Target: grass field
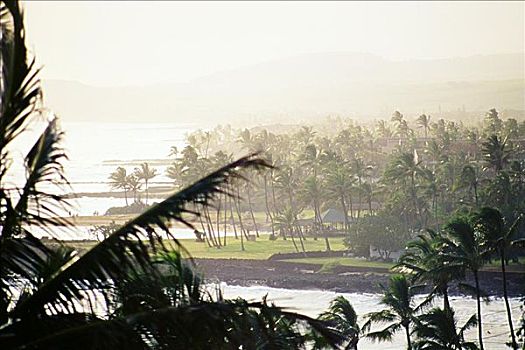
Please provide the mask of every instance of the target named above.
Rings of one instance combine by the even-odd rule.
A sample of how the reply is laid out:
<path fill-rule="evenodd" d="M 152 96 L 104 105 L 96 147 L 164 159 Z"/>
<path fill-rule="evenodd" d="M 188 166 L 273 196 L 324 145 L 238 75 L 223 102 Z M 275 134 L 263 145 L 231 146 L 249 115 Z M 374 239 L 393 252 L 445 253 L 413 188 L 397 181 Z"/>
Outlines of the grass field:
<path fill-rule="evenodd" d="M 290 238 L 285 241 L 281 239 L 270 241 L 267 236 L 262 236 L 256 241 L 244 241 L 245 251 L 241 251 L 240 239 L 238 240 L 228 237 L 226 246 L 219 249 L 215 248 L 211 248 L 205 243 L 194 242 L 196 240 L 181 240 L 182 245 L 188 250 L 193 257 L 198 258 L 224 258 L 247 259 L 266 259 L 270 256 L 277 253 L 291 253 L 296 251 Z M 326 249 L 324 240 L 319 239 L 316 241 L 310 238 L 304 242 L 306 251 L 323 251 Z M 330 242 L 332 250 L 340 250 L 344 249 L 342 238 L 330 238 Z"/>
<path fill-rule="evenodd" d="M 191 256 L 195 258 L 226 259 L 242 259 L 263 260 L 268 259 L 271 255 L 279 253 L 294 253 L 295 249 L 291 240 L 289 239 L 285 241 L 281 239 L 271 242 L 265 234 L 255 241 L 244 241 L 245 251 L 241 251 L 241 247 L 240 240 L 236 240 L 232 237 L 227 237 L 227 246 L 219 248 L 211 248 L 205 243 L 197 242 L 193 239 L 186 239 L 180 240 L 181 244 L 188 250 Z M 347 257 L 321 257 L 317 258 L 305 258 L 287 259 L 286 261 L 293 262 L 322 265 L 366 267 L 389 269 L 394 264 L 385 262 L 373 261 L 369 261 L 362 259 Z M 306 251 L 325 251 L 325 246 L 324 239 L 314 240 L 310 237 L 305 243 Z M 82 251 L 92 248 L 96 242 L 88 241 L 69 241 L 70 245 Z M 525 258 L 520 258 L 519 264 L 511 263 L 507 268 L 507 272 L 518 272 L 525 273 Z M 340 237 L 330 238 L 331 249 L 335 251 L 344 249 L 343 238 Z M 494 261 L 486 265 L 482 270 L 489 271 L 500 271 L 500 266 L 498 261 Z"/>
<path fill-rule="evenodd" d="M 316 264 L 325 265 L 329 264 L 346 266 L 365 267 L 372 267 L 383 268 L 390 269 L 394 264 L 390 263 L 375 261 L 369 261 L 362 259 L 353 258 L 347 257 L 323 257 L 321 258 L 308 258 L 290 259 L 285 261 L 301 263 Z"/>

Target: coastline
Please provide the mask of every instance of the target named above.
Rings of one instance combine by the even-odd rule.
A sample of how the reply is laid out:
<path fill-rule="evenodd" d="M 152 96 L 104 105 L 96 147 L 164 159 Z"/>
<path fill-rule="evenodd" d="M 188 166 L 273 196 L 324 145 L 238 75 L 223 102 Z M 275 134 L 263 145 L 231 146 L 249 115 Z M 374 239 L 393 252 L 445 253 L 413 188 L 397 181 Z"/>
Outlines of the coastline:
<path fill-rule="evenodd" d="M 252 259 L 229 257 L 192 257 L 198 272 L 203 275 L 205 283 L 218 283 L 223 282 L 228 284 L 246 287 L 253 286 L 263 286 L 275 288 L 302 290 L 321 290 L 339 293 L 382 293 L 381 285 L 387 285 L 389 276 L 393 273 L 386 267 L 333 265 L 329 266 L 320 264 L 296 262 L 288 260 L 260 259 Z M 495 268 L 488 268 L 479 272 L 481 285 L 484 295 L 492 297 L 499 297 L 503 295 L 502 277 L 500 271 Z M 513 265 L 515 270 L 507 272 L 507 284 L 509 297 L 520 297 L 525 296 L 525 265 Z M 73 247 L 83 254 L 94 245 L 96 241 L 68 241 L 63 242 Z M 450 296 L 462 296 L 467 295 L 453 283 L 448 291 Z M 465 282 L 469 284 L 475 283 L 471 275 L 467 275 Z M 47 244 L 54 246 L 60 243 L 50 240 Z"/>
<path fill-rule="evenodd" d="M 304 290 L 323 290 L 341 293 L 382 293 L 381 284 L 386 286 L 390 272 L 384 268 L 337 266 L 326 272 L 318 272 L 323 265 L 308 264 L 283 261 L 236 259 L 218 259 L 194 258 L 197 268 L 204 276 L 206 282 L 224 282 L 231 285 L 246 286 L 264 286 L 278 288 Z M 503 295 L 501 278 L 500 273 L 491 271 L 481 271 L 480 277 L 483 290 L 487 296 L 498 297 Z M 519 297 L 525 295 L 525 273 L 510 273 L 507 277 L 509 297 Z M 451 286 L 450 296 L 466 295 L 455 286 Z M 467 276 L 467 283 L 473 282 L 472 276 Z"/>

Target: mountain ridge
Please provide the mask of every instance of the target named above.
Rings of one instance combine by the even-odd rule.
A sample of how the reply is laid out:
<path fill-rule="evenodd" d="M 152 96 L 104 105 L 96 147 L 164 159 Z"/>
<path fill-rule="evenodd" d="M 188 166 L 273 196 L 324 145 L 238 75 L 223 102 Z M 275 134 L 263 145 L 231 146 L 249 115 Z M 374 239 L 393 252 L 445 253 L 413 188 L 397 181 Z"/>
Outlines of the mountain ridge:
<path fill-rule="evenodd" d="M 343 53 L 327 53 L 302 55 L 250 65 L 197 78 L 185 83 L 164 82 L 142 86 L 108 87 L 95 87 L 78 82 L 59 80 L 45 80 L 44 85 L 48 105 L 66 120 L 163 121 L 194 121 L 206 123 L 247 120 L 253 118 L 273 120 L 308 120 L 329 114 L 351 114 L 372 117 L 399 109 L 408 113 L 465 108 L 469 110 L 485 110 L 492 107 L 525 110 L 525 70 L 524 56 L 520 54 L 481 55 L 458 58 L 427 60 L 389 61 L 375 55 Z"/>

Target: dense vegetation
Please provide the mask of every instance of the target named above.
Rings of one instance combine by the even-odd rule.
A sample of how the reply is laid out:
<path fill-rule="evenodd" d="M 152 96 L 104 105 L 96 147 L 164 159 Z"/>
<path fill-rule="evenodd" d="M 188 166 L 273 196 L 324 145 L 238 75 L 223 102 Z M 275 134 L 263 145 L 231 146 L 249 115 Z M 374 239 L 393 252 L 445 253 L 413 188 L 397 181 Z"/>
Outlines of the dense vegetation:
<path fill-rule="evenodd" d="M 207 210 L 201 226 L 210 245 L 221 246 L 220 233 L 227 228 L 220 225 L 229 223 L 236 232 L 252 231 L 258 235 L 260 229 L 271 230 L 274 236 L 304 238 L 304 218 L 309 218 L 313 233 L 322 233 L 322 212 L 333 207 L 344 215 L 344 225 L 349 234 L 348 247 L 365 255 L 370 244 L 376 247 L 384 257 L 388 257 L 391 251 L 402 249 L 407 241 L 421 230 L 428 228 L 438 228 L 454 213 L 467 213 L 485 206 L 496 206 L 511 223 L 525 210 L 525 122 L 512 119 L 502 120 L 496 109 L 488 111 L 481 125 L 468 125 L 422 115 L 410 123 L 399 111 L 393 114 L 390 121 L 380 119 L 375 126 L 360 125 L 353 121 L 336 118 L 315 127 L 285 128 L 289 131 L 272 132 L 264 128 L 238 130 L 220 126 L 211 131 L 198 131 L 187 136 L 187 147 L 182 150 L 173 147 L 171 151 L 174 160 L 166 174 L 174 180 L 175 187 L 181 188 L 201 174 L 206 173 L 226 163 L 242 152 L 260 152 L 275 168 L 258 176 L 249 175 L 250 181 L 238 190 L 244 201 L 219 198 L 214 203 L 213 210 Z M 327 249 L 331 249 L 327 238 Z"/>
<path fill-rule="evenodd" d="M 160 203 L 150 207 L 140 215 L 108 233 L 97 245 L 79 257 L 73 249 L 63 244 L 53 250 L 32 234 L 35 227 L 45 229 L 51 236 L 58 225 L 75 229 L 70 223 L 56 215 L 57 210 L 67 206 L 66 198 L 61 194 L 68 181 L 64 178 L 62 162 L 67 157 L 61 146 L 63 136 L 56 118 L 40 110 L 41 91 L 34 59 L 30 59 L 26 48 L 22 13 L 17 1 L 0 2 L 0 14 L 2 33 L 1 68 L 2 72 L 0 122 L 0 349 L 200 349 L 209 348 L 220 349 L 245 348 L 294 349 L 302 347 L 308 342 L 307 332 L 314 332 L 335 347 L 341 340 L 339 333 L 328 328 L 325 322 L 282 310 L 264 301 L 257 303 L 240 300 L 224 300 L 220 295 L 214 296 L 202 286 L 200 277 L 193 272 L 192 261 L 182 258 L 186 251 L 171 235 L 168 225 L 170 220 L 187 223 L 188 216 L 200 214 L 189 209 L 189 204 L 207 207 L 212 199 L 219 195 L 233 196 L 230 190 L 239 178 L 241 169 L 262 169 L 268 166 L 262 159 L 252 156 L 240 158 L 189 184 Z M 13 143 L 22 138 L 29 137 L 28 128 L 42 126 L 43 130 L 20 160 Z M 16 161 L 23 161 L 24 173 L 18 173 L 12 165 Z"/>

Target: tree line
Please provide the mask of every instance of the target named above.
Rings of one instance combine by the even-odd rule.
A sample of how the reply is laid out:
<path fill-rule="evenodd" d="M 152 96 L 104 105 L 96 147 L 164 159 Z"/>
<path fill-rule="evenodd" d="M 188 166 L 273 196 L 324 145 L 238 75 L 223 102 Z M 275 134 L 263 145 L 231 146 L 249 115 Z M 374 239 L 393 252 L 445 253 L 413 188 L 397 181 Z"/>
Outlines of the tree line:
<path fill-rule="evenodd" d="M 272 237 L 305 239 L 300 219 L 311 217 L 315 233 L 322 233 L 322 213 L 329 208 L 337 208 L 344 216 L 344 228 L 350 235 L 348 242 L 351 249 L 362 251 L 361 247 L 374 243 L 387 242 L 392 235 L 401 237 L 398 245 L 384 244 L 380 248 L 402 248 L 408 239 L 427 227 L 437 228 L 454 213 L 474 211 L 484 206 L 496 206 L 509 221 L 515 219 L 525 210 L 525 122 L 510 118 L 503 120 L 496 109 L 487 112 L 482 124 L 470 125 L 434 118 L 424 114 L 410 122 L 398 110 L 388 120 L 380 120 L 374 125 L 361 125 L 352 120 L 334 119 L 314 127 L 304 126 L 276 134 L 263 127 L 236 130 L 228 126 L 219 126 L 210 131 L 199 130 L 187 136 L 187 146 L 182 149 L 172 148 L 173 163 L 167 170 L 167 176 L 173 179 L 175 188 L 182 188 L 199 174 L 209 172 L 242 152 L 259 153 L 274 167 L 261 175 L 248 174 L 249 180 L 239 191 L 245 200 L 231 203 L 223 199 L 214 203 L 215 214 L 209 213 L 210 220 L 202 228 L 212 236 L 218 232 L 219 223 L 233 225 L 236 231 L 245 232 L 246 223 L 258 234 L 261 227 L 272 232 Z M 391 222 L 392 232 L 373 229 Z M 326 237 L 328 251 L 330 246 Z"/>

